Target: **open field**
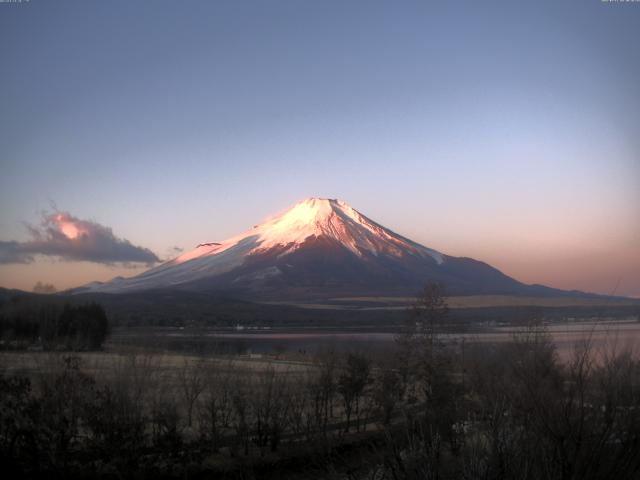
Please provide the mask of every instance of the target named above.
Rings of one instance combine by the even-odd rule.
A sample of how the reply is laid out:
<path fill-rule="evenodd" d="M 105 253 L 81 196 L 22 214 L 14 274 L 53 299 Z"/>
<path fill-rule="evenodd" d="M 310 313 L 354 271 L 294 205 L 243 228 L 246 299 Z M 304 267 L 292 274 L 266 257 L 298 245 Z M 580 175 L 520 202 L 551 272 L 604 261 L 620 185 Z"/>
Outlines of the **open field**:
<path fill-rule="evenodd" d="M 293 376 L 303 374 L 314 368 L 312 363 L 299 361 L 253 358 L 246 356 L 197 356 L 186 353 L 161 353 L 146 351 L 142 349 L 112 349 L 101 352 L 76 352 L 72 355 L 79 358 L 84 371 L 91 375 L 108 376 L 115 372 L 125 372 L 133 367 L 142 368 L 147 371 L 162 371 L 164 380 L 175 378 L 186 366 L 198 364 L 202 368 L 220 371 L 233 371 L 242 374 L 259 374 L 269 371 L 274 371 L 281 375 Z M 6 375 L 19 375 L 38 376 L 47 375 L 57 368 L 61 357 L 71 355 L 57 352 L 22 352 L 0 351 L 0 372 Z"/>
<path fill-rule="evenodd" d="M 472 295 L 470 296 L 453 296 L 445 298 L 451 309 L 466 308 L 515 307 L 583 307 L 640 306 L 640 299 L 610 298 L 568 297 L 528 297 L 508 295 Z M 311 303 L 299 302 L 267 302 L 272 305 L 290 305 L 303 308 L 318 309 L 350 309 L 355 308 L 365 310 L 373 310 L 384 309 L 393 310 L 407 308 L 415 302 L 415 297 L 395 297 L 374 296 L 370 297 L 337 297 L 329 299 L 325 302 L 315 302 Z"/>

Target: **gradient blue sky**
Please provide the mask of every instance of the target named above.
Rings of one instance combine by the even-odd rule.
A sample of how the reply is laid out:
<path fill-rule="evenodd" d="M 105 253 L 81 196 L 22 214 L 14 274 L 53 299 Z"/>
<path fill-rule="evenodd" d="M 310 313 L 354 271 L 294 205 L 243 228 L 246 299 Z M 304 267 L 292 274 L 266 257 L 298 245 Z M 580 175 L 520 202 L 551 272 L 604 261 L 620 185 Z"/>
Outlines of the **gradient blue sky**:
<path fill-rule="evenodd" d="M 368 216 L 402 234 L 445 253 L 479 258 L 526 282 L 609 293 L 618 285 L 617 294 L 640 295 L 640 3 L 606 3 L 599 0 L 549 1 L 362 2 L 350 1 L 57 1 L 33 0 L 17 4 L 0 4 L 0 241 L 29 239 L 24 222 L 34 224 L 53 201 L 61 211 L 110 227 L 116 235 L 166 258 L 173 246 L 189 249 L 199 242 L 222 240 L 307 196 L 339 197 Z M 41 257 L 29 265 L 0 264 L 0 285 L 29 289 L 39 280 L 64 287 L 142 270 Z"/>

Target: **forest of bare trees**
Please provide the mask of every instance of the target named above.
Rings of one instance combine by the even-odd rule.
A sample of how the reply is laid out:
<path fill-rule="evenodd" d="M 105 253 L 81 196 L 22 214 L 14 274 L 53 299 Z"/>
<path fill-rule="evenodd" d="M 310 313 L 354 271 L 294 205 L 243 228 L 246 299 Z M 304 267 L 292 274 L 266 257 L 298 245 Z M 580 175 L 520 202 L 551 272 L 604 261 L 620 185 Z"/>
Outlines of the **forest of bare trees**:
<path fill-rule="evenodd" d="M 533 479 L 634 478 L 640 470 L 640 363 L 628 352 L 597 352 L 587 343 L 576 348 L 569 363 L 561 363 L 543 331 L 531 330 L 507 344 L 491 346 L 468 345 L 463 364 L 458 350 L 423 336 L 401 340 L 414 342 L 412 356 L 407 360 L 405 350 L 387 363 L 373 363 L 365 354 L 325 352 L 314 365 L 291 371 L 276 366 L 254 371 L 234 361 L 188 358 L 170 367 L 159 365 L 153 356 L 127 356 L 96 374 L 85 367 L 78 356 L 52 355 L 48 370 L 33 378 L 4 374 L 0 380 L 0 450 L 5 470 L 15 475 L 32 476 L 86 477 L 95 472 L 116 472 L 118 476 L 165 474 L 178 476 L 207 469 L 230 476 L 247 475 L 256 464 L 283 461 L 291 456 L 310 459 L 301 469 L 313 477 L 343 474 L 353 478 L 529 478 Z"/>
<path fill-rule="evenodd" d="M 223 357 L 140 354 L 117 355 L 96 364 L 95 357 L 49 353 L 35 375 L 5 370 L 0 378 L 0 464 L 9 477 L 40 478 L 328 478 L 361 479 L 635 479 L 640 475 L 640 361 L 629 351 L 595 348 L 588 339 L 574 347 L 572 358 L 561 360 L 545 329 L 534 325 L 502 343 L 455 343 L 439 333 L 439 326 L 445 321 L 447 309 L 436 287 L 427 287 L 403 333 L 397 335 L 395 351 L 382 359 L 363 352 L 320 351 L 311 362 L 252 362 Z"/>

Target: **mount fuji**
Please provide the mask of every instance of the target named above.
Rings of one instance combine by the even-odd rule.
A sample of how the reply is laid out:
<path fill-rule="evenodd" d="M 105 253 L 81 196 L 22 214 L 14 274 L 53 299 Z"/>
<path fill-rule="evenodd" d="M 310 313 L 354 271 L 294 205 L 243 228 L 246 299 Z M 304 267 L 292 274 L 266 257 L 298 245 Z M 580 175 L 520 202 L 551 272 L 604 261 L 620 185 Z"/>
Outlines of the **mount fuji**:
<path fill-rule="evenodd" d="M 428 281 L 441 282 L 450 295 L 491 294 L 528 295 L 560 295 L 570 293 L 538 285 L 525 285 L 485 263 L 469 258 L 449 256 L 405 238 L 370 219 L 344 202 L 336 199 L 309 198 L 239 235 L 222 242 L 201 243 L 196 248 L 130 279 L 119 277 L 105 283 L 95 282 L 80 288 L 75 292 L 118 293 L 172 289 L 199 292 L 224 292 L 260 298 L 278 299 L 345 296 L 352 295 L 412 295 Z"/>

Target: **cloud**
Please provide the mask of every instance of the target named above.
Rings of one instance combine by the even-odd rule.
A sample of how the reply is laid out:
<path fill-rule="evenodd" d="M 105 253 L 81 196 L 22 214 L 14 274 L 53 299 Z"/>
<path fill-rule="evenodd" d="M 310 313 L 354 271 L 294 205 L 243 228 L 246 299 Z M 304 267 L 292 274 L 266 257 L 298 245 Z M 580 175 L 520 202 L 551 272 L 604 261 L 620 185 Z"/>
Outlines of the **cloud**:
<path fill-rule="evenodd" d="M 0 264 L 17 263 L 32 263 L 35 255 L 55 256 L 67 261 L 85 261 L 105 264 L 124 263 L 138 263 L 153 264 L 161 260 L 149 249 L 131 244 L 128 240 L 116 237 L 110 228 L 91 221 L 79 219 L 65 212 L 57 212 L 51 213 L 44 212 L 39 226 L 26 225 L 32 239 L 25 242 L 7 241 L 0 241 Z"/>
<path fill-rule="evenodd" d="M 21 243 L 14 241 L 0 241 L 0 264 L 21 263 L 30 263 L 33 261 L 33 257 L 26 252 L 21 250 Z"/>

